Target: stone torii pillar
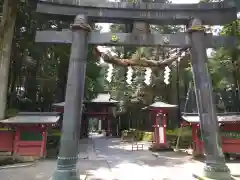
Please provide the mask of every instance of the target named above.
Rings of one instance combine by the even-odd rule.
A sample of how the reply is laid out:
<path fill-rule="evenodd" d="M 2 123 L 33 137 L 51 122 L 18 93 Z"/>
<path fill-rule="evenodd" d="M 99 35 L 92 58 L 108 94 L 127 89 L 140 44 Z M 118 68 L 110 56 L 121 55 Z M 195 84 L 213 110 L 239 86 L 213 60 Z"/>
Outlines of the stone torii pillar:
<path fill-rule="evenodd" d="M 190 49 L 191 53 L 191 63 L 195 86 L 195 91 L 200 122 L 201 132 L 204 144 L 205 151 L 206 155 L 206 163 L 204 169 L 204 176 L 212 179 L 221 180 L 231 180 L 230 169 L 225 165 L 225 158 L 222 150 L 221 139 L 220 139 L 218 122 L 215 107 L 213 101 L 211 76 L 210 78 L 207 66 L 207 60 L 206 48 L 205 44 L 203 40 L 205 37 L 205 30 L 201 20 L 197 19 L 192 19 L 189 24 L 188 30 L 189 36 L 192 46 Z"/>
<path fill-rule="evenodd" d="M 53 175 L 52 180 L 75 180 L 80 179 L 77 170 L 77 164 L 79 148 L 80 125 L 82 116 L 82 107 L 84 92 L 85 74 L 86 70 L 87 56 L 87 46 L 88 41 L 87 36 L 89 28 L 87 22 L 87 17 L 84 15 L 77 15 L 74 22 L 72 26 L 72 43 L 68 74 L 65 102 L 63 121 L 62 132 L 60 147 L 60 151 L 58 157 L 57 164 L 57 168 Z"/>

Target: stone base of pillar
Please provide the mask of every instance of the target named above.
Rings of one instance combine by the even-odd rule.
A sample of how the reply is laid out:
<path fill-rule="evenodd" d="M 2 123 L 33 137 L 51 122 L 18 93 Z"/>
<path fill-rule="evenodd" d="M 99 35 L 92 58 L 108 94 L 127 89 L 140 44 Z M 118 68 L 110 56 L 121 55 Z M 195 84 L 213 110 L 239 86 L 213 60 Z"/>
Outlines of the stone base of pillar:
<path fill-rule="evenodd" d="M 226 170 L 224 171 L 223 169 L 223 171 L 215 169 L 212 169 L 208 167 L 206 167 L 204 168 L 202 173 L 196 172 L 197 173 L 193 173 L 193 177 L 200 180 L 230 180 L 234 179 L 231 175 L 231 174 L 228 168 L 226 166 Z"/>
<path fill-rule="evenodd" d="M 78 173 L 76 169 L 74 170 L 58 170 L 57 168 L 53 174 L 52 178 L 49 180 L 82 180 L 82 178 L 79 173 Z"/>

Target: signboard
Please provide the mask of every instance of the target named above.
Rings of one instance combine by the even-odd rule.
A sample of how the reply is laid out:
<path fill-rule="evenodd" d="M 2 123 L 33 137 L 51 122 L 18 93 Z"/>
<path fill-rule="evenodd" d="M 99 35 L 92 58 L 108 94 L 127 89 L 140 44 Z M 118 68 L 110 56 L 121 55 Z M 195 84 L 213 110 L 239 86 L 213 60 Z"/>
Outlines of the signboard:
<path fill-rule="evenodd" d="M 159 143 L 163 144 L 164 142 L 165 144 L 164 137 L 164 128 L 163 127 L 159 127 Z"/>
<path fill-rule="evenodd" d="M 220 133 L 220 134 L 222 138 L 231 139 L 240 139 L 240 131 L 223 131 L 221 132 Z M 202 141 L 201 133 L 200 132 L 200 128 L 198 131 L 198 139 L 199 137 Z"/>
<path fill-rule="evenodd" d="M 157 125 L 159 129 L 158 128 L 159 132 L 159 143 L 163 144 L 164 142 L 165 144 L 164 137 L 164 127 L 163 118 L 163 114 L 158 114 L 157 118 L 156 119 L 157 123 L 156 121 L 156 125 Z"/>
<path fill-rule="evenodd" d="M 232 131 L 227 131 L 229 132 L 225 131 L 220 133 L 223 138 L 230 139 L 240 139 L 240 130 L 239 132 L 235 131 L 236 132 Z"/>

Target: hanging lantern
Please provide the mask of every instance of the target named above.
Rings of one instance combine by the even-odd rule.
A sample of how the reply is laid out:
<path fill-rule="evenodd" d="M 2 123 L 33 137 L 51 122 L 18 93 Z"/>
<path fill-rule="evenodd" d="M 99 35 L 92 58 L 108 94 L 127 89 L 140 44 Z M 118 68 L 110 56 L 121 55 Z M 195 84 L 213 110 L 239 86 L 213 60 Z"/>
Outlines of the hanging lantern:
<path fill-rule="evenodd" d="M 147 67 L 149 68 L 146 68 L 145 75 L 145 80 L 144 81 L 146 85 L 150 85 L 151 83 L 151 76 L 152 72 L 151 68 Z"/>
<path fill-rule="evenodd" d="M 167 66 L 165 67 L 164 76 L 164 83 L 168 85 L 170 82 L 169 81 L 171 69 Z"/>
<path fill-rule="evenodd" d="M 108 65 L 108 70 L 106 79 L 109 83 L 110 82 L 112 81 L 113 69 L 113 65 L 111 64 Z"/>
<path fill-rule="evenodd" d="M 133 70 L 132 67 L 129 66 L 128 69 L 126 78 L 128 79 L 126 81 L 130 86 L 132 83 Z"/>

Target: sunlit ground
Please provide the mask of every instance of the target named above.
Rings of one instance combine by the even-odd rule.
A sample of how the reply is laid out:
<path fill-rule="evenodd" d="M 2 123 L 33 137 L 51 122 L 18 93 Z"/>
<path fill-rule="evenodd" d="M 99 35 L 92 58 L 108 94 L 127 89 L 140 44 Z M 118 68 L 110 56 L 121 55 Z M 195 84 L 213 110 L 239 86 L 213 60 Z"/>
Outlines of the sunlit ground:
<path fill-rule="evenodd" d="M 173 171 L 185 178 L 186 180 L 193 179 L 191 173 L 183 173 L 185 166 L 190 158 L 190 157 L 185 155 L 179 154 L 172 155 L 173 152 L 167 152 L 162 154 L 164 155 L 157 157 L 153 156 L 151 152 L 147 150 L 150 144 L 151 143 L 144 143 L 144 147 L 143 150 L 136 151 L 132 151 L 131 143 L 121 143 L 119 139 L 112 139 L 106 140 L 102 139 L 95 139 L 95 146 L 97 149 L 98 158 L 100 158 L 99 161 L 102 161 L 102 166 L 95 169 L 89 170 L 87 172 L 89 175 L 89 180 L 138 180 L 148 180 L 179 179 L 177 175 L 172 173 Z M 102 146 L 106 142 L 107 147 Z M 107 166 L 111 168 L 109 170 Z M 106 160 L 104 165 L 104 160 Z"/>
<path fill-rule="evenodd" d="M 195 161 L 192 157 L 187 155 L 186 153 L 174 152 L 164 152 L 158 153 L 158 157 L 153 156 L 152 152 L 148 151 L 149 143 L 144 144 L 144 150 L 134 151 L 131 150 L 131 143 L 121 143 L 120 139 L 105 139 L 100 137 L 102 135 L 97 135 L 98 137 L 94 140 L 96 144 L 94 145 L 97 149 L 97 156 L 102 163 L 99 167 L 93 168 L 90 170 L 86 170 L 89 175 L 88 180 L 154 180 L 179 180 L 179 178 L 186 180 L 193 180 L 192 173 L 197 172 L 201 174 L 204 166 L 202 162 Z M 233 175 L 239 176 L 239 169 L 240 165 L 233 163 L 228 163 L 228 165 L 231 170 Z"/>
<path fill-rule="evenodd" d="M 192 170 L 190 169 L 191 165 L 187 165 L 187 164 L 179 166 L 180 165 L 164 166 L 157 165 L 155 166 L 150 166 L 150 165 L 139 162 L 135 163 L 131 162 L 124 161 L 113 167 L 110 172 L 107 168 L 100 168 L 96 170 L 91 170 L 87 172 L 92 176 L 88 179 L 107 180 L 130 180 L 134 179 L 141 180 L 157 180 L 170 179 L 172 180 L 179 179 L 179 175 L 180 176 L 186 180 L 188 180 L 193 179 L 191 174 Z M 183 168 L 187 168 L 189 172 L 186 173 L 186 169 Z"/>

